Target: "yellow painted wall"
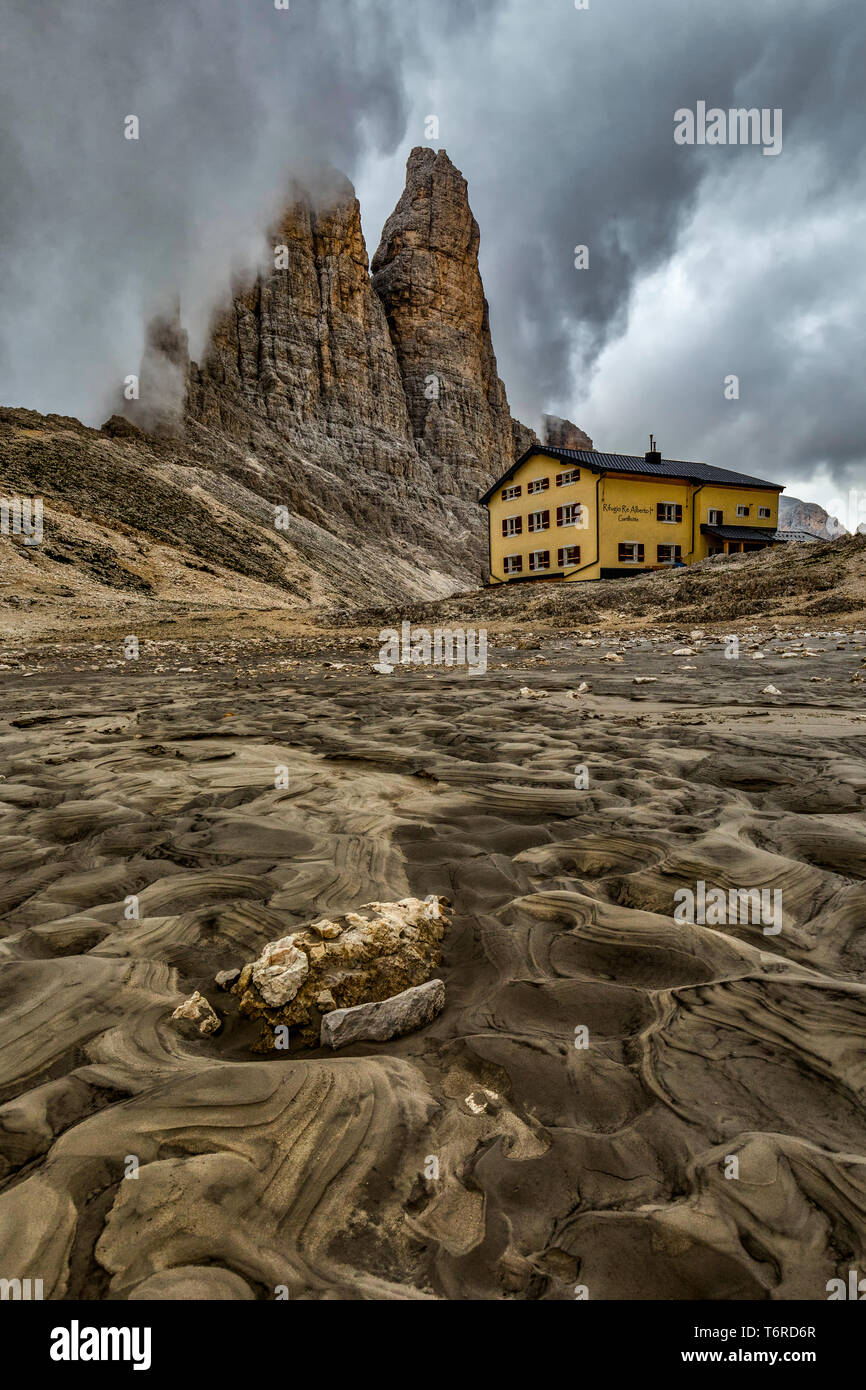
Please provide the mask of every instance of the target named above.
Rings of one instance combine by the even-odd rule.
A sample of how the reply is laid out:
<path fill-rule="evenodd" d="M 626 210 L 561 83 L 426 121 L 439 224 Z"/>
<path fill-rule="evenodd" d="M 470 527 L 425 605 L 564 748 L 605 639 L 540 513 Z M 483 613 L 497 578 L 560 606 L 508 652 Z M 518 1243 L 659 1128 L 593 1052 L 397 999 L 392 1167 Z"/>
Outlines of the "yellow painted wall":
<path fill-rule="evenodd" d="M 683 561 L 687 563 L 691 542 L 690 484 L 671 479 L 643 478 L 637 475 L 614 475 L 603 478 L 601 486 L 601 567 L 642 570 L 657 565 L 657 545 L 662 544 L 680 544 Z M 632 564 L 620 562 L 618 552 L 619 542 L 644 542 L 644 562 Z M 683 509 L 681 523 L 657 522 L 656 515 L 658 502 L 679 503 Z"/>
<path fill-rule="evenodd" d="M 491 576 L 494 582 L 506 579 L 503 562 L 505 555 L 518 554 L 523 558 L 522 578 L 530 574 L 528 559 L 531 550 L 551 550 L 551 572 L 558 571 L 557 552 L 560 547 L 577 544 L 580 548 L 580 566 L 594 559 L 596 542 L 595 505 L 596 475 L 584 467 L 562 463 L 543 455 L 534 455 L 524 463 L 504 488 L 521 485 L 521 497 L 512 501 L 503 501 L 499 487 L 488 505 L 490 517 Z M 556 527 L 556 508 L 567 503 L 580 503 L 582 510 L 580 527 Z M 528 514 L 537 510 L 550 510 L 550 529 L 539 533 L 528 531 Z M 523 517 L 523 527 L 521 536 L 504 538 L 501 533 L 502 519 L 516 515 Z M 557 474 L 569 471 L 573 467 L 579 471 L 579 481 L 573 485 L 558 487 L 555 480 Z M 549 480 L 549 489 L 539 494 L 527 494 L 527 483 L 543 476 Z M 597 564 L 594 572 L 581 570 L 580 577 L 599 577 Z"/>
<path fill-rule="evenodd" d="M 550 550 L 550 574 L 562 574 L 564 581 L 598 579 L 602 568 L 639 571 L 658 565 L 657 545 L 679 544 L 684 564 L 705 558 L 709 551 L 709 539 L 700 532 L 700 525 L 707 522 L 710 507 L 723 511 L 723 525 L 759 526 L 772 532 L 778 525 L 778 494 L 775 490 L 715 484 L 703 484 L 647 475 L 611 474 L 601 478 L 585 466 L 568 464 L 541 454 L 531 455 L 504 486 L 499 487 L 488 505 L 490 521 L 490 566 L 492 583 L 510 581 L 504 570 L 504 557 L 518 553 L 524 561 L 520 578 L 534 577 L 537 572 L 528 570 L 531 550 Z M 572 501 L 582 504 L 580 527 L 557 527 L 556 508 Z M 635 564 L 619 561 L 619 543 L 632 541 L 644 543 L 644 562 Z M 560 546 L 580 545 L 580 565 L 562 572 L 556 558 Z M 682 505 L 682 521 L 673 523 L 656 520 L 659 501 Z M 528 532 L 528 513 L 537 510 L 550 510 L 550 529 L 540 532 Z M 521 536 L 502 537 L 502 519 L 519 515 L 523 522 Z M 555 478 L 573 467 L 581 474 L 575 485 L 557 486 Z M 550 481 L 547 490 L 537 494 L 527 493 L 528 482 L 544 476 Z M 502 491 L 517 484 L 522 488 L 520 498 L 503 501 Z M 737 503 L 751 506 L 748 518 L 737 518 Z M 770 519 L 758 518 L 758 506 L 770 507 Z M 596 506 L 599 520 L 597 552 Z"/>
<path fill-rule="evenodd" d="M 765 527 L 774 531 L 778 526 L 778 505 L 779 495 L 775 490 L 746 488 L 708 483 L 695 493 L 694 502 L 696 513 L 694 562 L 705 558 L 709 552 L 710 538 L 700 533 L 700 524 L 708 524 L 708 510 L 712 508 L 723 512 L 722 524 L 728 526 L 735 525 Z M 746 518 L 737 517 L 736 510 L 739 502 L 750 506 L 750 515 Z M 769 520 L 757 517 L 760 505 L 770 507 L 771 515 Z"/>

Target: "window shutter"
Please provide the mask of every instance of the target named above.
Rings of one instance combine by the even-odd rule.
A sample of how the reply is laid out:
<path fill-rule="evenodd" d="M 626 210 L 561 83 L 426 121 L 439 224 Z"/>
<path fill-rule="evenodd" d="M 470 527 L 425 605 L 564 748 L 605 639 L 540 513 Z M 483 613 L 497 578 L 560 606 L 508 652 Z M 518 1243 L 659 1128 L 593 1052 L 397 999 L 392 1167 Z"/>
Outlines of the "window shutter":
<path fill-rule="evenodd" d="M 545 527 L 549 527 L 550 521 L 550 513 L 549 509 L 542 512 L 542 525 Z"/>
<path fill-rule="evenodd" d="M 637 557 L 638 561 L 644 561 L 644 543 L 639 543 L 637 549 Z"/>
<path fill-rule="evenodd" d="M 676 504 L 675 511 L 675 517 L 677 522 L 682 522 L 683 509 L 681 504 Z"/>
<path fill-rule="evenodd" d="M 503 537 L 507 536 L 508 532 L 507 527 L 507 521 L 503 520 L 501 524 L 502 528 L 502 533 Z"/>
<path fill-rule="evenodd" d="M 564 509 L 561 505 L 557 509 L 557 526 L 563 526 Z"/>
<path fill-rule="evenodd" d="M 657 505 L 656 514 L 657 520 L 663 519 L 664 511 L 664 504 L 658 501 Z"/>

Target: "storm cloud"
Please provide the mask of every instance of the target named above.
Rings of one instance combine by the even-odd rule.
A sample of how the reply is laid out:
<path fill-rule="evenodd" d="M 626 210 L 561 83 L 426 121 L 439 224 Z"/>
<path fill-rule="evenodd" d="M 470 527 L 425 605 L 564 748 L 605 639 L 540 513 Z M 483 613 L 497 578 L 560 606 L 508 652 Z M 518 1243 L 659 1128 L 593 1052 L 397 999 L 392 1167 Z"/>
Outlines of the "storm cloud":
<path fill-rule="evenodd" d="M 395 148 L 406 130 L 409 108 L 405 74 L 423 58 L 411 6 L 387 0 L 292 0 L 280 10 L 270 0 L 39 0 L 13 0 L 5 6 L 0 53 L 0 277 L 3 299 L 0 345 L 0 401 L 73 414 L 99 424 L 127 373 L 137 371 L 147 318 L 171 305 L 179 292 L 194 354 L 201 346 L 210 308 L 227 294 L 232 278 L 260 260 L 266 228 L 287 200 L 291 180 L 324 163 L 352 174 L 362 153 Z M 467 6 L 450 0 L 436 8 L 443 24 L 454 35 L 490 8 L 479 0 Z M 138 139 L 125 138 L 129 115 L 138 120 Z"/>
<path fill-rule="evenodd" d="M 536 424 L 545 410 L 573 416 L 603 448 L 637 452 L 654 429 L 667 456 L 699 457 L 787 481 L 789 490 L 826 502 L 864 484 L 866 409 L 859 377 L 864 354 L 864 95 L 866 20 L 861 0 L 731 0 L 717 6 L 685 0 L 607 0 L 494 0 L 481 4 L 394 0 L 294 0 L 281 12 L 268 0 L 151 0 L 145 7 L 111 0 L 15 1 L 7 10 L 2 52 L 0 262 L 3 290 L 0 401 L 71 413 L 98 424 L 121 378 L 137 367 L 146 315 L 179 290 L 194 354 L 234 272 L 257 262 L 264 228 L 284 199 L 289 177 L 321 161 L 343 168 L 357 183 L 370 251 L 401 189 L 406 155 L 415 143 L 444 147 L 469 180 L 499 366 L 515 413 Z M 674 143 L 674 111 L 710 106 L 782 109 L 784 149 L 773 159 L 754 146 L 681 146 Z M 141 119 L 140 141 L 123 140 L 123 120 L 131 112 Z M 725 399 L 724 380 L 739 377 L 739 399 Z M 425 140 L 425 117 L 438 116 L 439 136 Z M 573 267 L 577 245 L 588 247 L 588 269 Z"/>

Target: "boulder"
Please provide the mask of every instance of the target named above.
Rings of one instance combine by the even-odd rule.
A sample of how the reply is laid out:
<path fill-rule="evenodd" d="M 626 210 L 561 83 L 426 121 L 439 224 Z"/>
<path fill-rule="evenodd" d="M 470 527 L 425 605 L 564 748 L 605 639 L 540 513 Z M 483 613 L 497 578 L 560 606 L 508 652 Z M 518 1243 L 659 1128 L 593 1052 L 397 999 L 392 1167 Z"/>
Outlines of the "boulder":
<path fill-rule="evenodd" d="M 355 1042 L 386 1041 L 425 1026 L 441 1012 L 445 1002 L 445 985 L 440 979 L 433 979 L 383 1000 L 335 1010 L 326 1014 L 321 1021 L 321 1045 L 336 1048 Z"/>
<path fill-rule="evenodd" d="M 408 898 L 394 902 L 373 902 L 335 919 L 319 918 L 264 947 L 257 960 L 244 965 L 235 990 L 241 1014 L 260 1021 L 261 1030 L 256 1050 L 271 1051 L 275 1044 L 275 1027 L 283 1025 L 295 1030 L 301 1043 L 316 1045 L 319 1039 L 321 1015 L 387 999 L 426 981 L 441 960 L 441 941 L 450 922 L 450 905 L 445 898 L 432 895 L 424 899 Z"/>

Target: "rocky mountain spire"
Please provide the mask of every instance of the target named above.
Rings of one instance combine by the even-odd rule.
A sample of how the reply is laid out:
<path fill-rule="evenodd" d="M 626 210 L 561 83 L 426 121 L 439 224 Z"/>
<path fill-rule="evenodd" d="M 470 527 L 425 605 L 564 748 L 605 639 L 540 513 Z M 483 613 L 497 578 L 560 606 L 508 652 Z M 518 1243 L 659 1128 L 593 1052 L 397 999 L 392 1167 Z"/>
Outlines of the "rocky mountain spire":
<path fill-rule="evenodd" d="M 466 181 L 443 150 L 415 147 L 408 158 L 406 188 L 386 224 L 372 264 L 374 288 L 384 306 L 399 365 L 415 442 L 421 456 L 434 460 L 446 486 L 483 488 L 510 464 L 513 453 L 512 423 L 504 385 L 499 377 L 491 339 L 488 310 L 478 265 L 479 229 L 469 205 Z"/>
<path fill-rule="evenodd" d="M 235 293 L 230 310 L 216 323 L 203 363 L 191 373 L 188 410 L 193 419 L 255 442 L 265 433 L 289 436 L 302 431 L 311 447 L 320 431 L 345 458 L 399 472 L 409 466 L 414 455 L 401 380 L 382 307 L 371 287 L 359 206 L 349 181 L 333 173 L 313 191 L 295 187 L 289 206 L 271 235 L 270 263 L 254 284 Z"/>
<path fill-rule="evenodd" d="M 399 364 L 383 306 L 371 281 L 357 198 L 349 181 L 333 172 L 292 189 L 288 207 L 270 235 L 268 261 L 251 283 L 235 288 L 230 304 L 215 321 L 201 363 L 190 363 L 186 403 L 186 439 L 208 452 L 220 468 L 281 511 L 279 541 L 293 553 L 288 572 L 302 575 L 311 592 L 340 591 L 350 595 L 447 593 L 483 578 L 486 559 L 486 516 L 477 499 L 484 476 L 470 465 L 443 473 L 433 455 L 418 454 Z"/>
<path fill-rule="evenodd" d="M 183 437 L 183 447 L 209 459 L 224 493 L 237 498 L 249 525 L 266 528 L 286 556 L 286 581 L 311 593 L 433 595 L 479 582 L 486 572 L 486 514 L 477 497 L 536 436 L 510 416 L 505 390 L 497 372 L 478 261 L 479 230 L 469 207 L 465 181 L 443 152 L 417 148 L 409 158 L 406 189 L 387 224 L 371 275 L 355 193 L 348 180 L 332 171 L 291 189 L 288 206 L 268 237 L 268 255 L 259 273 L 237 287 L 212 327 L 200 364 L 187 361 L 186 337 L 175 314 L 153 324 L 142 369 L 142 401 L 123 410 L 140 428 Z"/>

